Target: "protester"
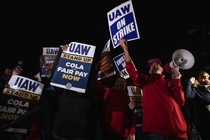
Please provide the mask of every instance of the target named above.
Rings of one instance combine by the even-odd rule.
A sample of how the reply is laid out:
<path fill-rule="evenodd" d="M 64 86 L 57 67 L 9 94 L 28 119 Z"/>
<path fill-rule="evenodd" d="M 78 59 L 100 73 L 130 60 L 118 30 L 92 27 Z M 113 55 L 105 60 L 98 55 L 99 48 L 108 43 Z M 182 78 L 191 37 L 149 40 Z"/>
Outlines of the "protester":
<path fill-rule="evenodd" d="M 0 129 L 2 129 L 0 135 L 2 139 L 15 140 L 27 140 L 27 136 L 29 135 L 31 126 L 35 123 L 33 122 L 37 122 L 33 117 L 31 118 L 31 111 L 33 109 L 29 110 L 25 113 L 21 115 L 14 121 L 8 124 L 3 128 Z M 25 76 L 23 72 L 23 68 L 20 64 L 13 69 L 12 70 L 6 69 L 5 72 L 2 77 L 4 82 L 2 83 L 4 83 L 1 88 L 2 88 L 1 93 L 4 88 L 10 88 L 9 84 L 8 83 L 12 75 L 16 75 Z M 14 127 L 16 126 L 17 128 L 17 126 L 25 128 L 28 131 L 26 132 L 21 132 L 21 131 L 19 128 L 17 132 L 13 131 L 9 131 L 10 127 Z M 40 133 L 39 138 L 35 139 L 37 140 L 41 140 L 41 133 Z M 16 99 L 12 96 L 11 98 L 12 98 Z M 38 131 L 36 132 L 40 132 L 38 128 Z M 38 123 L 40 123 L 39 120 Z M 30 117 L 28 117 L 29 115 Z M 39 124 L 38 126 L 40 126 Z M 10 128 L 12 129 L 14 128 Z M 31 138 L 30 140 L 32 140 Z"/>
<path fill-rule="evenodd" d="M 210 129 L 207 128 L 210 126 L 210 86 L 210 82 L 209 78 L 210 78 L 209 74 L 205 71 L 201 71 L 196 78 L 194 77 L 192 77 L 188 80 L 185 92 L 185 95 L 188 100 L 190 107 L 191 117 L 195 124 L 195 125 L 203 140 L 210 140 Z"/>
<path fill-rule="evenodd" d="M 87 89 L 85 93 L 81 93 L 76 91 L 54 87 L 55 92 L 54 103 L 54 111 L 55 117 L 53 121 L 52 130 L 52 134 L 53 140 L 93 140 L 94 135 L 93 128 L 95 126 L 93 120 L 94 115 L 92 111 L 94 111 L 92 108 L 92 93 L 89 89 L 89 87 L 87 87 Z M 59 61 L 59 59 L 62 52 L 62 51 L 67 49 L 68 45 L 61 45 L 58 53 L 53 64 L 52 71 L 52 76 Z"/>
<path fill-rule="evenodd" d="M 133 140 L 135 133 L 135 126 L 134 117 L 132 112 L 129 108 L 128 105 L 130 101 L 127 90 L 127 80 L 121 77 L 116 77 L 113 87 L 104 86 L 101 81 L 97 80 L 96 75 L 94 78 L 93 87 L 97 92 L 98 94 L 102 96 L 103 100 L 103 105 L 101 115 L 101 121 L 102 139 L 107 140 L 127 140 L 125 139 Z"/>
<path fill-rule="evenodd" d="M 11 76 L 14 75 L 19 75 L 25 77 L 27 77 L 36 81 L 38 81 L 44 84 L 44 88 L 41 96 L 39 100 L 33 108 L 32 108 L 17 118 L 15 122 L 13 122 L 6 127 L 5 129 L 8 127 L 13 126 L 17 126 L 15 125 L 22 126 L 22 124 L 24 124 L 24 128 L 28 129 L 26 134 L 8 132 L 2 130 L 1 134 L 0 135 L 2 139 L 29 140 L 52 140 L 51 136 L 52 122 L 54 118 L 52 109 L 55 109 L 53 105 L 54 103 L 53 99 L 54 93 L 53 87 L 49 85 L 50 81 L 50 78 L 48 77 L 41 78 L 39 74 L 41 74 L 39 72 L 34 76 L 30 76 L 22 72 L 26 71 L 25 70 L 25 66 L 24 68 L 23 65 L 19 65 L 12 69 L 13 70 L 6 69 L 4 74 L 2 75 L 1 86 L 1 92 L 5 87 L 9 88 L 8 82 Z M 25 127 L 26 123 L 28 127 Z"/>
<path fill-rule="evenodd" d="M 161 61 L 159 58 L 155 58 L 148 60 L 147 64 L 149 71 L 149 75 L 144 74 L 139 72 L 134 65 L 131 58 L 128 50 L 128 46 L 127 42 L 124 38 L 120 38 L 120 45 L 124 51 L 126 64 L 126 68 L 134 84 L 135 85 L 142 89 L 143 95 L 143 100 L 142 98 L 143 106 L 143 122 L 142 131 L 147 134 L 147 140 L 158 140 L 162 139 L 167 140 L 187 140 L 187 127 L 186 122 L 182 113 L 181 108 L 185 102 L 184 93 L 180 81 L 181 75 L 178 68 L 172 69 L 172 80 L 167 80 L 164 74 L 163 75 L 164 70 L 161 65 Z"/>

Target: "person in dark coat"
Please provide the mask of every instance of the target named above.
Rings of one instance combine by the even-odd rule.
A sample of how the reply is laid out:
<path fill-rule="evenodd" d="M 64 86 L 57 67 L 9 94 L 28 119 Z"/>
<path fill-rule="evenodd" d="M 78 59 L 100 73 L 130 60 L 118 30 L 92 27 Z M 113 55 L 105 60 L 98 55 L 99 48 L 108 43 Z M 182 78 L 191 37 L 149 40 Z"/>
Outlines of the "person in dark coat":
<path fill-rule="evenodd" d="M 209 78 L 210 78 L 209 74 L 205 71 L 201 71 L 196 78 L 194 77 L 192 77 L 188 80 L 185 92 L 185 95 L 188 100 L 189 103 L 190 101 L 190 105 L 194 105 L 188 108 L 191 108 L 191 115 L 200 134 L 203 140 L 210 140 L 210 129 L 207 128 L 210 126 L 210 82 Z"/>

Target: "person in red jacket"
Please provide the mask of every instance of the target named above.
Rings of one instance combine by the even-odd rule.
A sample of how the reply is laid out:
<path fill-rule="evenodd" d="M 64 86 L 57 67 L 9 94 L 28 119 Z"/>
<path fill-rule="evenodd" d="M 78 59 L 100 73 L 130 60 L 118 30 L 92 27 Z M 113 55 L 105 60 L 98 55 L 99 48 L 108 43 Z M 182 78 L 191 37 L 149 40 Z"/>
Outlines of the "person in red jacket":
<path fill-rule="evenodd" d="M 96 91 L 102 95 L 103 101 L 103 105 L 101 113 L 101 118 L 102 134 L 102 138 L 105 140 L 132 140 L 134 139 L 135 131 L 135 126 L 134 117 L 132 111 L 133 110 L 130 110 L 128 105 L 130 101 L 127 90 L 127 80 L 121 77 L 117 77 L 116 79 L 113 87 L 106 87 L 102 85 L 101 81 L 97 81 L 97 80 L 94 82 L 93 87 Z"/>
<path fill-rule="evenodd" d="M 133 82 L 133 84 L 141 88 L 144 95 L 142 101 L 143 99 L 143 117 L 142 130 L 146 135 L 148 140 L 188 140 L 187 133 L 187 127 L 186 122 L 182 113 L 181 108 L 185 104 L 185 99 L 183 89 L 180 81 L 181 75 L 179 71 L 179 68 L 175 68 L 171 69 L 172 75 L 172 79 L 167 81 L 165 76 L 167 76 L 163 74 L 164 69 L 161 65 L 161 60 L 158 58 L 148 60 L 147 65 L 149 69 L 149 74 L 144 74 L 139 72 L 134 65 L 130 56 L 128 49 L 127 41 L 123 38 L 120 39 L 120 45 L 122 48 L 125 55 L 126 66 L 126 70 L 127 70 Z"/>

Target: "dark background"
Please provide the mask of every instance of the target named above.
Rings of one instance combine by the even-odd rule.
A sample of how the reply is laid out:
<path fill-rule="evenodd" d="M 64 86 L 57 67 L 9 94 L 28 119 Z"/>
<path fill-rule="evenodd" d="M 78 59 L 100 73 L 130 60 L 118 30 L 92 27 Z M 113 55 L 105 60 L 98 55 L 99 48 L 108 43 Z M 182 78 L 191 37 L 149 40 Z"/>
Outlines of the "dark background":
<path fill-rule="evenodd" d="M 35 1 L 29 1 L 24 0 L 20 1 L 8 1 L 1 4 L 0 11 L 1 56 L 0 60 L 1 72 L 7 67 L 14 68 L 17 64 L 18 60 L 23 60 L 24 71 L 31 75 L 36 74 L 38 70 L 39 64 L 38 59 L 42 52 L 42 47 L 58 47 L 62 44 L 67 44 L 73 41 L 94 45 L 96 46 L 96 51 L 95 55 L 96 59 L 99 57 L 102 49 L 109 38 L 109 31 L 106 13 L 126 0 L 113 1 L 115 0 L 79 1 L 61 1 L 57 2 Z M 187 49 L 195 56 L 195 65 L 190 70 L 183 70 L 183 73 L 187 75 L 191 75 L 202 69 L 209 69 L 210 35 L 209 9 L 208 4 L 196 1 L 195 3 L 189 2 L 160 2 L 137 0 L 132 0 L 133 5 L 140 34 L 140 39 L 129 42 L 129 49 L 133 59 L 138 69 L 142 69 L 143 71 L 147 71 L 146 62 L 150 57 L 157 57 L 161 58 L 164 64 L 172 61 L 172 55 L 176 49 Z M 113 56 L 123 51 L 119 47 L 112 50 Z"/>

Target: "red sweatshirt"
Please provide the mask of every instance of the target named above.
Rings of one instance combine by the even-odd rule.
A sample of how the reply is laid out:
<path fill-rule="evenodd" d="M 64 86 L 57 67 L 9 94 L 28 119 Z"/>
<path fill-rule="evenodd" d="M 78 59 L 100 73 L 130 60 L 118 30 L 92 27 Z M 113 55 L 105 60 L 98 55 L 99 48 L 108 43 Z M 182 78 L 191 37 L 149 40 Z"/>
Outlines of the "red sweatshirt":
<path fill-rule="evenodd" d="M 103 120 L 106 125 L 106 130 L 111 133 L 117 133 L 122 136 L 125 137 L 126 137 L 130 134 L 135 134 L 135 124 L 133 116 L 130 114 L 133 114 L 129 111 L 131 111 L 128 106 L 129 101 L 130 103 L 129 97 L 127 94 L 127 92 L 119 92 L 117 91 L 113 88 L 108 88 L 106 87 L 102 88 L 102 87 L 98 85 L 99 86 L 94 85 L 95 89 L 100 93 L 103 93 L 104 104 L 104 108 L 102 117 L 104 117 L 104 120 Z"/>
<path fill-rule="evenodd" d="M 184 105 L 185 101 L 184 94 L 182 87 L 180 83 L 180 79 L 175 79 L 173 80 L 174 86 L 172 89 L 169 89 L 168 85 L 165 79 L 164 80 L 164 75 L 155 74 L 149 75 L 145 75 L 141 73 L 138 72 L 132 62 L 133 61 L 128 61 L 130 62 L 126 62 L 126 68 L 134 84 L 142 89 L 143 95 L 143 124 L 142 128 L 143 132 L 158 134 L 165 136 L 179 138 L 187 138 L 187 126 L 183 115 L 180 107 Z"/>

